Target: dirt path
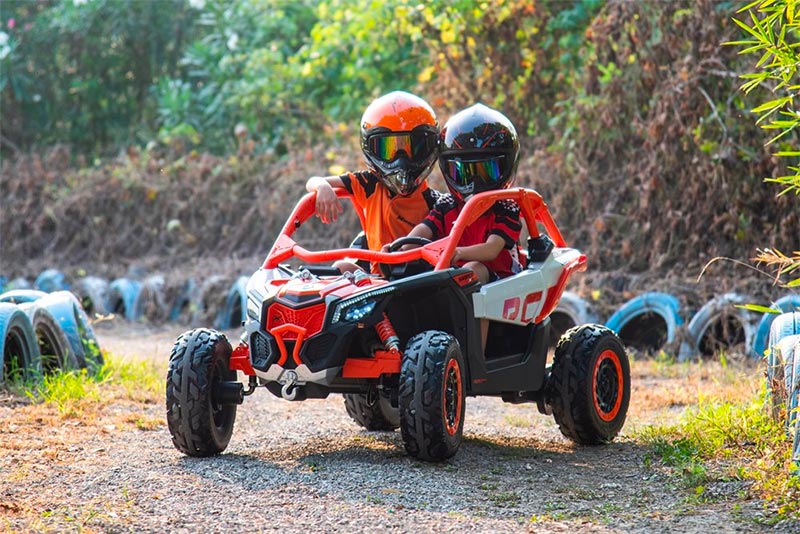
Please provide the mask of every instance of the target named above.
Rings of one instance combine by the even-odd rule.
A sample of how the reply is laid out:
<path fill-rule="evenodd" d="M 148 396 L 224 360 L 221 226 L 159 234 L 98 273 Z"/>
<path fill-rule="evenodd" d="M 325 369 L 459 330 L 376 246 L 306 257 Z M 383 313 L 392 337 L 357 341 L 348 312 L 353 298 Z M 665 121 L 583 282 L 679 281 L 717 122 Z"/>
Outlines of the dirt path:
<path fill-rule="evenodd" d="M 746 482 L 713 482 L 702 501 L 648 458 L 648 452 L 630 436 L 635 428 L 678 415 L 686 399 L 710 384 L 678 389 L 685 377 L 646 377 L 635 362 L 632 409 L 621 439 L 606 447 L 576 447 L 562 437 L 551 417 L 540 416 L 533 405 L 509 405 L 493 398 L 468 399 L 464 443 L 455 458 L 441 465 L 414 461 L 405 454 L 399 433 L 365 432 L 349 420 L 340 396 L 292 404 L 259 390 L 240 407 L 231 443 L 223 455 L 206 459 L 187 458 L 173 448 L 164 420 L 163 400 L 112 398 L 96 417 L 61 418 L 56 409 L 20 404 L 17 399 L 0 399 L 0 531 L 25 532 L 217 532 L 237 530 L 299 532 L 800 532 L 799 524 L 763 525 L 771 516 L 760 501 L 746 499 Z M 150 358 L 165 363 L 177 330 L 146 331 L 115 327 L 96 329 L 102 346 L 119 358 Z"/>

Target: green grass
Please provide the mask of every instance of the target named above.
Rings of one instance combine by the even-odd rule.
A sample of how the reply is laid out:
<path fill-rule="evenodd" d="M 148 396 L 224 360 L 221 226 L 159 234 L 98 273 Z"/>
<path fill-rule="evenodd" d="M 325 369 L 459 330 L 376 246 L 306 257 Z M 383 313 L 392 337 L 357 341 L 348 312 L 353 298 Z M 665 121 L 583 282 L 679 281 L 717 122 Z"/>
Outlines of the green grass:
<path fill-rule="evenodd" d="M 717 402 L 702 402 L 696 407 L 688 410 L 677 425 L 647 426 L 638 431 L 636 437 L 652 449 L 652 454 L 645 459 L 650 465 L 654 459 L 669 467 L 688 491 L 687 502 L 701 502 L 707 500 L 707 488 L 710 483 L 723 480 L 739 480 L 752 482 L 752 491 L 775 510 L 775 521 L 789 518 L 800 519 L 800 475 L 792 473 L 790 465 L 790 445 L 782 425 L 772 420 L 764 408 L 764 392 L 744 403 Z"/>
<path fill-rule="evenodd" d="M 164 373 L 155 364 L 143 361 L 133 362 L 126 362 L 107 356 L 104 364 L 93 369 L 71 370 L 58 370 L 44 376 L 41 382 L 20 385 L 21 393 L 36 403 L 55 404 L 61 413 L 76 413 L 80 411 L 79 404 L 85 401 L 99 401 L 102 397 L 107 397 L 114 388 L 122 388 L 126 397 L 140 401 L 148 401 L 161 395 L 164 385 Z"/>

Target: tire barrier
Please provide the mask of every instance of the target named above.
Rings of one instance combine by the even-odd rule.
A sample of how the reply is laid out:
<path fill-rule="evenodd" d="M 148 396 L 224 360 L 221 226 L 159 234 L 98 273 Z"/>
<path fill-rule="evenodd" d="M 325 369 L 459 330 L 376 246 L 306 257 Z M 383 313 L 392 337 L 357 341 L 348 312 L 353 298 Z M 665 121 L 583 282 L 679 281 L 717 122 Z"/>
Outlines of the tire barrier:
<path fill-rule="evenodd" d="M 729 293 L 714 298 L 701 307 L 694 315 L 687 325 L 685 338 L 680 345 L 678 356 L 679 361 L 701 358 L 710 359 L 723 350 L 742 345 L 744 354 L 748 355 L 755 335 L 755 326 L 758 316 L 752 312 L 736 306 L 752 302 L 753 299 L 734 293 Z"/>
<path fill-rule="evenodd" d="M 679 313 L 680 304 L 677 298 L 669 294 L 654 292 L 650 292 L 638 296 L 628 301 L 607 320 L 606 326 L 617 333 L 625 345 L 645 353 L 654 353 L 662 349 L 665 345 L 673 343 L 676 339 L 679 326 L 683 325 L 683 320 Z"/>
<path fill-rule="evenodd" d="M 4 291 L 8 291 L 20 289 L 33 289 L 32 285 L 26 278 L 22 277 L 17 277 L 8 282 L 4 287 Z"/>
<path fill-rule="evenodd" d="M 791 387 L 788 394 L 789 396 L 788 402 L 790 407 L 788 427 L 790 436 L 793 442 L 792 455 L 792 459 L 795 469 L 800 470 L 800 339 L 798 339 L 794 346 L 793 352 L 794 356 L 792 368 L 792 374 Z"/>
<path fill-rule="evenodd" d="M 767 405 L 773 419 L 778 420 L 786 404 L 788 393 L 792 385 L 795 352 L 790 352 L 794 347 L 788 342 L 800 333 L 800 312 L 781 314 L 774 318 L 771 324 L 769 336 L 769 348 L 766 358 L 766 389 Z M 791 355 L 792 361 L 786 362 Z"/>
<path fill-rule="evenodd" d="M 118 278 L 109 283 L 108 294 L 108 298 L 106 306 L 109 313 L 121 316 L 129 320 L 135 320 L 136 307 L 135 306 L 136 300 L 141 289 L 141 282 L 125 278 Z"/>
<path fill-rule="evenodd" d="M 786 390 L 786 409 L 787 417 L 786 424 L 787 432 L 794 429 L 798 416 L 798 412 L 800 397 L 800 374 L 798 373 L 800 366 L 800 334 L 786 337 L 779 341 L 778 346 L 779 353 L 778 357 L 783 365 L 784 377 L 784 382 Z"/>
<path fill-rule="evenodd" d="M 14 290 L 11 290 L 4 293 L 0 294 L 0 302 L 3 302 L 15 304 L 20 304 L 33 302 L 47 295 L 45 292 L 33 289 L 18 289 Z"/>
<path fill-rule="evenodd" d="M 565 291 L 556 307 L 550 315 L 551 324 L 550 345 L 553 348 L 562 335 L 569 329 L 575 326 L 597 322 L 597 318 L 590 311 L 587 302 L 575 293 Z"/>
<path fill-rule="evenodd" d="M 169 313 L 165 296 L 165 278 L 161 275 L 151 275 L 142 282 L 140 288 L 135 297 L 132 311 L 128 318 L 135 320 L 141 320 L 151 323 L 159 323 L 164 322 L 167 318 Z"/>
<path fill-rule="evenodd" d="M 19 305 L 21 309 L 27 314 L 31 322 L 40 353 L 42 371 L 46 374 L 50 374 L 59 369 L 68 370 L 78 369 L 78 362 L 65 333 L 51 312 L 38 301 L 34 301 Z"/>
<path fill-rule="evenodd" d="M 190 305 L 192 313 L 191 322 L 194 324 L 210 324 L 216 319 L 219 312 L 224 306 L 227 300 L 230 284 L 230 279 L 224 276 L 218 275 L 213 275 L 206 279 L 195 294 L 193 300 Z"/>
<path fill-rule="evenodd" d="M 109 282 L 105 279 L 93 276 L 87 276 L 78 280 L 72 290 L 80 301 L 83 308 L 89 317 L 95 317 L 99 315 L 107 315 L 109 312 L 107 306 L 109 291 Z"/>
<path fill-rule="evenodd" d="M 240 327 L 246 319 L 247 301 L 247 296 L 246 287 L 249 280 L 249 276 L 240 276 L 229 289 L 225 303 L 217 317 L 215 323 L 215 328 L 222 330 L 230 329 Z"/>
<path fill-rule="evenodd" d="M 197 285 L 194 278 L 189 278 L 178 289 L 171 305 L 169 315 L 169 320 L 175 322 L 188 322 L 189 318 L 193 315 L 192 306 L 192 302 L 196 300 Z"/>
<path fill-rule="evenodd" d="M 81 368 L 94 368 L 103 365 L 103 356 L 100 350 L 98 342 L 88 318 L 76 296 L 68 291 L 56 291 L 36 302 L 48 309 L 56 320 L 66 336 L 77 361 L 77 366 Z"/>
<path fill-rule="evenodd" d="M 785 424 L 787 434 L 792 442 L 792 461 L 795 469 L 800 469 L 800 312 L 793 312 L 779 315 L 773 319 L 770 329 L 767 362 L 766 404 L 768 412 L 776 422 Z"/>
<path fill-rule="evenodd" d="M 66 279 L 64 273 L 56 269 L 48 269 L 41 272 L 34 281 L 34 287 L 42 291 L 49 293 L 57 291 L 70 289 L 70 286 Z"/>
<path fill-rule="evenodd" d="M 770 328 L 772 323 L 778 315 L 774 313 L 765 313 L 758 324 L 752 345 L 751 356 L 754 358 L 762 358 L 767 347 L 767 342 L 770 335 Z M 785 313 L 800 311 L 800 295 L 790 294 L 782 297 L 775 302 L 771 307 Z"/>
<path fill-rule="evenodd" d="M 12 381 L 37 381 L 41 375 L 41 360 L 38 343 L 29 317 L 18 305 L 6 302 L 0 304 L 0 384 Z"/>

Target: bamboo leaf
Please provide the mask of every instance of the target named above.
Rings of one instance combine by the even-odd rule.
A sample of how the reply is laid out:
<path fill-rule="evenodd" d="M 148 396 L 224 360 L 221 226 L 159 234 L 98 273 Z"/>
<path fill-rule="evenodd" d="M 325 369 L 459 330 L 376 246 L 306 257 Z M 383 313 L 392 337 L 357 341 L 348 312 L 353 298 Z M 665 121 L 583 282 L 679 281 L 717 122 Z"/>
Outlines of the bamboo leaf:
<path fill-rule="evenodd" d="M 768 110 L 774 110 L 784 105 L 788 102 L 792 101 L 792 97 L 785 97 L 766 102 L 757 107 L 750 110 L 755 113 L 762 113 Z"/>
<path fill-rule="evenodd" d="M 737 305 L 734 307 L 738 308 L 756 312 L 761 313 L 779 314 L 783 312 L 781 310 L 754 304 L 745 304 L 743 305 Z"/>

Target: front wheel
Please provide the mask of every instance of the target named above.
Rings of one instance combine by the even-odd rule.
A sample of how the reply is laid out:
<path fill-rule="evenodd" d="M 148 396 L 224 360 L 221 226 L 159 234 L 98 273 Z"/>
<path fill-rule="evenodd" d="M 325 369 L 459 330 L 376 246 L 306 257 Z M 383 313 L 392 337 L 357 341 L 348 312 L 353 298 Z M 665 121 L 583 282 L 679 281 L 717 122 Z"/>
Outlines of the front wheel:
<path fill-rule="evenodd" d="M 230 370 L 229 365 L 232 348 L 225 336 L 213 330 L 200 328 L 189 331 L 179 336 L 171 352 L 167 377 L 166 394 L 167 422 L 174 446 L 180 451 L 190 456 L 202 457 L 218 454 L 226 448 L 231 437 L 236 414 L 236 404 L 224 404 L 217 398 L 220 385 L 224 382 L 236 381 L 236 371 Z"/>
<path fill-rule="evenodd" d="M 619 432 L 625 421 L 630 398 L 630 370 L 628 358 L 621 341 L 613 331 L 601 325 L 585 325 L 570 329 L 562 337 L 556 347 L 552 371 L 548 379 L 546 396 L 562 434 L 577 443 L 592 445 L 611 441 Z"/>
<path fill-rule="evenodd" d="M 401 366 L 399 399 L 401 432 L 407 454 L 419 459 L 429 461 L 442 461 L 454 455 L 459 448 L 462 438 L 465 403 L 465 368 L 460 348 L 456 339 L 447 333 L 438 331 L 427 331 L 412 337 L 408 342 Z"/>

